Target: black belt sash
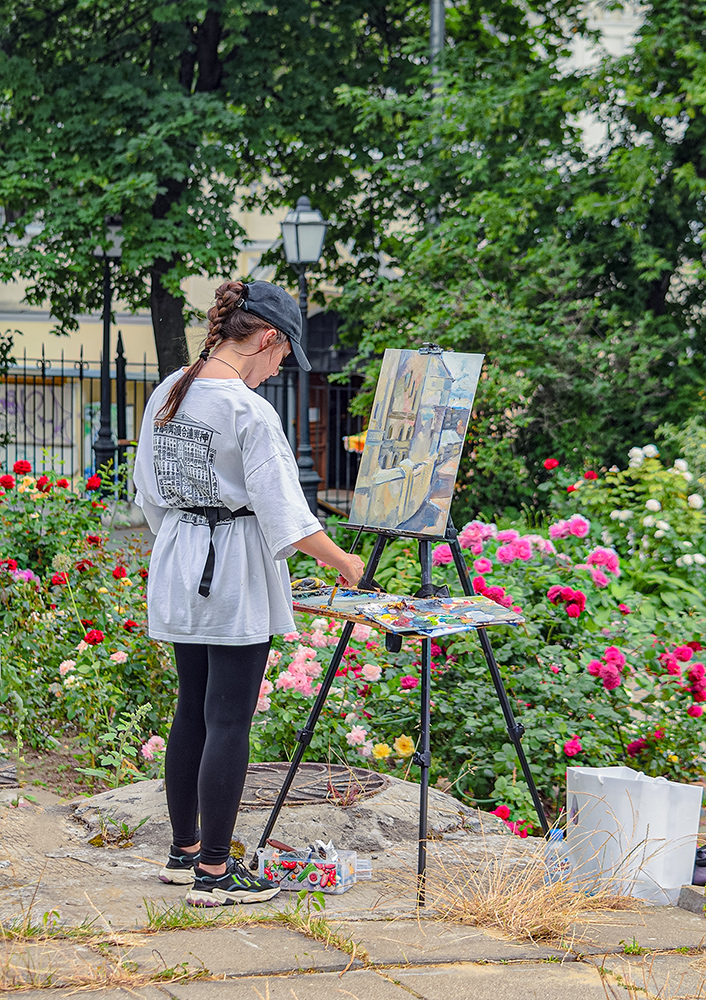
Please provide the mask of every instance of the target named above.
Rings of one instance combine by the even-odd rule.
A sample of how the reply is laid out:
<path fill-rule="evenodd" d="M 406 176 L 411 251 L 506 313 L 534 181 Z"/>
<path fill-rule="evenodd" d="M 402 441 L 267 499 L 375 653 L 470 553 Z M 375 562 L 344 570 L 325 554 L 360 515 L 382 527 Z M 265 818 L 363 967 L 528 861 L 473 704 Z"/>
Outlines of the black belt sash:
<path fill-rule="evenodd" d="M 215 564 L 215 551 L 213 543 L 213 537 L 216 525 L 220 522 L 233 520 L 243 516 L 255 516 L 255 512 L 244 506 L 234 511 L 224 507 L 201 506 L 181 508 L 184 512 L 191 513 L 206 518 L 210 529 L 209 548 L 198 590 L 199 595 L 205 598 L 209 596 Z"/>

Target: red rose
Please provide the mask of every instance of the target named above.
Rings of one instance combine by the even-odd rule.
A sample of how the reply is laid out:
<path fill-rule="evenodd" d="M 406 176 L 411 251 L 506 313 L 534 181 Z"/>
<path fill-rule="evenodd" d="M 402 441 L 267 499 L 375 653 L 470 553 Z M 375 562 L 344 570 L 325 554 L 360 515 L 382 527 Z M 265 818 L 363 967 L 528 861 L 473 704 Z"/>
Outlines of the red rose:
<path fill-rule="evenodd" d="M 546 458 L 543 463 L 544 468 L 549 471 L 554 469 L 559 466 L 559 461 L 554 458 Z"/>
<path fill-rule="evenodd" d="M 27 475 L 31 473 L 32 469 L 31 465 L 28 461 L 24 460 L 19 460 L 14 463 L 13 467 L 13 471 L 18 475 Z"/>
<path fill-rule="evenodd" d="M 576 486 L 574 485 L 568 485 L 566 489 L 568 493 L 570 493 L 576 491 Z"/>
<path fill-rule="evenodd" d="M 0 560 L 0 567 L 4 567 L 8 572 L 16 571 L 18 567 L 17 561 L 11 558 L 8 558 Z"/>
<path fill-rule="evenodd" d="M 117 580 L 121 579 L 126 578 L 127 574 L 125 567 L 121 566 L 116 566 L 112 572 L 113 577 Z"/>
<path fill-rule="evenodd" d="M 80 572 L 84 572 L 91 568 L 95 565 L 91 560 L 87 559 L 82 559 L 75 564 L 75 568 Z"/>
<path fill-rule="evenodd" d="M 68 488 L 69 487 L 69 483 L 65 478 L 61 478 L 57 480 L 55 485 L 58 487 L 64 488 Z"/>
<path fill-rule="evenodd" d="M 101 477 L 97 475 L 93 475 L 87 480 L 85 489 L 88 491 L 94 491 L 100 488 L 101 484 Z"/>
<path fill-rule="evenodd" d="M 687 710 L 687 714 L 692 717 L 696 718 L 700 717 L 703 713 L 703 709 L 699 704 L 693 703 Z"/>
<path fill-rule="evenodd" d="M 50 492 L 52 487 L 48 478 L 44 475 L 37 480 L 36 485 L 37 489 L 41 492 L 48 493 Z"/>
<path fill-rule="evenodd" d="M 0 477 L 0 484 L 5 490 L 14 488 L 15 484 L 15 479 L 10 474 L 6 474 Z"/>
<path fill-rule="evenodd" d="M 53 574 L 51 581 L 52 585 L 63 585 L 68 583 L 68 574 L 65 572 L 61 572 Z"/>
<path fill-rule="evenodd" d="M 148 577 L 148 571 L 146 568 L 142 568 L 138 571 L 138 575 L 143 579 L 147 579 Z"/>
<path fill-rule="evenodd" d="M 584 480 L 598 480 L 598 475 L 594 470 L 589 470 L 584 473 Z"/>
<path fill-rule="evenodd" d="M 510 815 L 510 808 L 506 805 L 501 805 L 491 812 L 498 817 L 503 820 L 507 820 Z"/>
<path fill-rule="evenodd" d="M 125 631 L 131 632 L 138 627 L 137 622 L 129 619 L 123 623 L 123 627 Z"/>
<path fill-rule="evenodd" d="M 97 645 L 103 642 L 105 637 L 103 632 L 99 630 L 93 629 L 86 633 L 83 641 L 90 645 Z"/>
<path fill-rule="evenodd" d="M 94 625 L 94 620 L 86 619 L 81 619 L 81 623 L 83 627 L 87 629 Z"/>
<path fill-rule="evenodd" d="M 86 540 L 88 544 L 96 546 L 101 544 L 102 542 L 101 536 L 90 534 L 86 536 Z"/>

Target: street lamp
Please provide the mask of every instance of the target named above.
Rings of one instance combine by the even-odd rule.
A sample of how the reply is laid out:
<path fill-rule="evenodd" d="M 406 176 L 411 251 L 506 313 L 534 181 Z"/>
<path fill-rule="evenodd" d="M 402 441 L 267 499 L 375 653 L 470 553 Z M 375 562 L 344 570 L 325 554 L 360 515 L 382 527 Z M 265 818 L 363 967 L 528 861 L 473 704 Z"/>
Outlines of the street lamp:
<path fill-rule="evenodd" d="M 100 378 L 101 391 L 100 412 L 100 426 L 93 445 L 94 449 L 96 471 L 111 462 L 115 461 L 116 444 L 112 434 L 111 421 L 110 345 L 111 289 L 110 260 L 120 260 L 123 238 L 121 234 L 122 220 L 120 216 L 106 218 L 107 241 L 105 246 L 95 247 L 94 256 L 104 259 L 103 296 L 103 339 Z"/>
<path fill-rule="evenodd" d="M 289 211 L 281 225 L 282 237 L 286 259 L 299 277 L 299 305 L 302 317 L 302 331 L 301 346 L 306 355 L 308 348 L 308 288 L 306 274 L 306 265 L 316 263 L 320 259 L 328 224 L 318 210 L 312 208 L 308 197 L 303 196 L 298 199 L 296 208 Z M 317 490 L 320 479 L 314 468 L 310 438 L 309 405 L 309 373 L 300 369 L 298 374 L 299 384 L 299 440 L 298 457 L 299 481 L 312 513 L 317 513 Z"/>

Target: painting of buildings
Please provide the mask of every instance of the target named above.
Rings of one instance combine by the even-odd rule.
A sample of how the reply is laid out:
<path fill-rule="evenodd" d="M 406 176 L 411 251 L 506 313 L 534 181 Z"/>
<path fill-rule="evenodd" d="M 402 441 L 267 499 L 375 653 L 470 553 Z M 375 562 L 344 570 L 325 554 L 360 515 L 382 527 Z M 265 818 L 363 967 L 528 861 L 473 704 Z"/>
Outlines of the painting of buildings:
<path fill-rule="evenodd" d="M 449 352 L 422 353 L 410 350 L 387 350 L 384 356 L 349 517 L 350 523 L 417 534 L 444 534 L 462 449 L 484 355 Z"/>

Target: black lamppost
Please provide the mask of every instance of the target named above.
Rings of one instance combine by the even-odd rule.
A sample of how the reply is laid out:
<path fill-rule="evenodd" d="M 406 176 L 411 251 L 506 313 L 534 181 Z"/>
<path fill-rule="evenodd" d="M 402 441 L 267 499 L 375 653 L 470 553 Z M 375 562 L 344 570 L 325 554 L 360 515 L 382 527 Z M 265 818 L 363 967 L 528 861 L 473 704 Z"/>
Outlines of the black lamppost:
<path fill-rule="evenodd" d="M 110 343 L 111 289 L 110 260 L 120 260 L 123 239 L 121 232 L 122 219 L 118 216 L 106 219 L 107 238 L 104 246 L 95 247 L 94 255 L 104 259 L 103 293 L 103 339 L 100 378 L 101 391 L 100 412 L 100 426 L 93 445 L 94 449 L 96 471 L 111 462 L 115 462 L 116 443 L 113 437 L 111 423 Z"/>
<path fill-rule="evenodd" d="M 308 347 L 308 288 L 306 274 L 307 264 L 317 263 L 320 258 L 328 224 L 319 211 L 312 208 L 308 197 L 303 196 L 298 199 L 296 208 L 289 211 L 281 225 L 282 236 L 286 258 L 299 277 L 299 305 L 302 316 L 302 331 L 301 346 L 306 354 Z M 309 373 L 300 369 L 298 374 L 299 382 L 299 437 L 298 458 L 299 480 L 312 513 L 317 513 L 317 490 L 320 479 L 314 468 L 310 438 L 309 405 Z"/>

